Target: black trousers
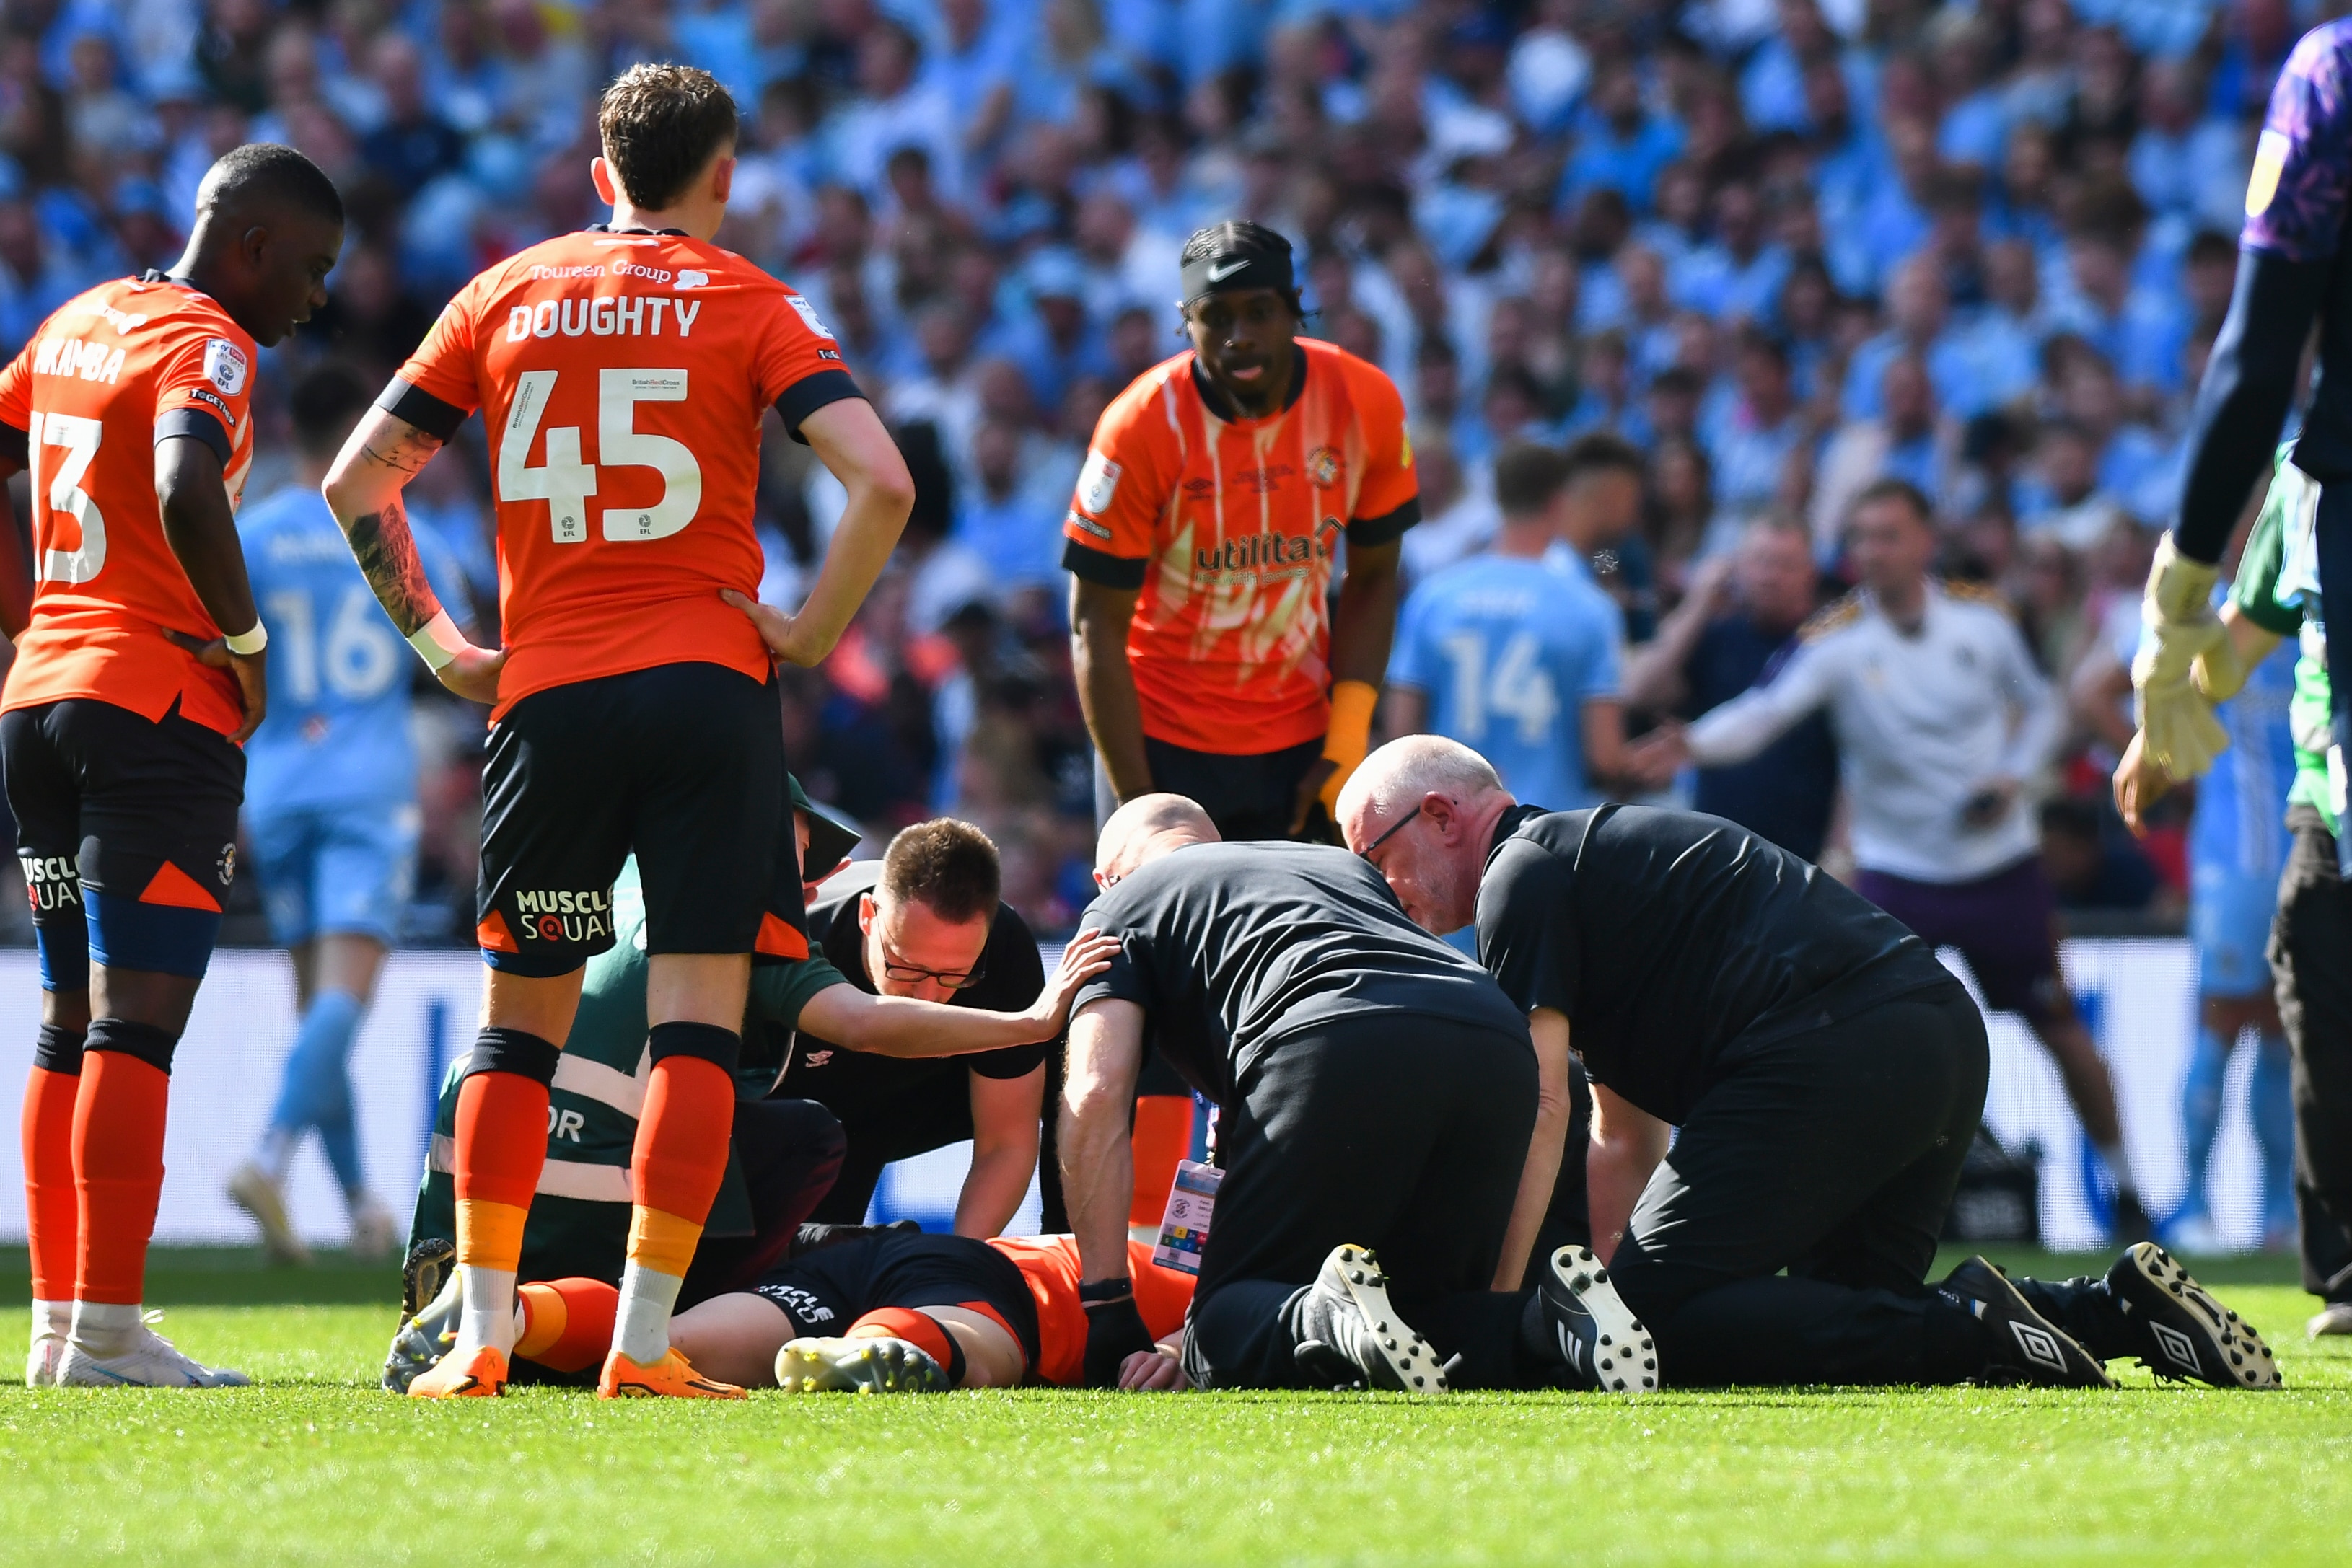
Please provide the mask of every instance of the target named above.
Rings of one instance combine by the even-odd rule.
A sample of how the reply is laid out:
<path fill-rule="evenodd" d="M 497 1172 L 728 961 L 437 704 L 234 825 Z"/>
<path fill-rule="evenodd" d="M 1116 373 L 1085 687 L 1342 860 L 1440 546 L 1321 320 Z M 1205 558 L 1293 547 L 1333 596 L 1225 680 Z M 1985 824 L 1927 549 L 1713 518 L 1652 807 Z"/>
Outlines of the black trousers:
<path fill-rule="evenodd" d="M 2269 950 L 2278 1005 L 2292 1053 L 2292 1085 L 2295 1121 L 2295 1180 L 2305 1288 L 2332 1302 L 2352 1301 L 2352 895 L 2338 873 L 2336 841 L 2316 810 L 2299 805 L 2288 813 L 2294 841 L 2282 879 Z"/>
<path fill-rule="evenodd" d="M 864 1221 L 885 1166 L 974 1137 L 968 1073 L 934 1078 L 921 1092 L 852 1109 L 842 1123 L 848 1145 L 838 1176 L 810 1218 L 818 1222 L 856 1224 Z"/>
<path fill-rule="evenodd" d="M 732 1148 L 746 1181 L 754 1229 L 750 1236 L 702 1238 L 680 1290 L 679 1310 L 719 1294 L 742 1290 L 782 1261 L 799 1228 L 829 1190 L 843 1165 L 845 1137 L 839 1123 L 824 1106 L 808 1100 L 738 1101 L 731 1127 Z"/>
<path fill-rule="evenodd" d="M 1621 1296 L 1657 1335 L 1662 1374 L 1671 1385 L 1955 1383 L 1981 1369 L 1983 1352 L 1973 1317 L 1922 1283 L 1984 1101 L 1990 1061 L 1982 1017 L 1958 982 L 1886 1001 L 1848 1019 L 1740 1051 L 1735 1041 L 1726 1076 L 1701 1098 L 1640 1198 L 1612 1269 Z"/>
<path fill-rule="evenodd" d="M 1507 1364 L 1520 1298 L 1488 1293 L 1533 1126 L 1538 1084 L 1533 1053 L 1526 1039 L 1423 1016 L 1371 1013 L 1279 1039 L 1249 1067 L 1220 1121 L 1222 1179 L 1184 1352 L 1188 1376 L 1205 1387 L 1298 1387 L 1299 1304 L 1330 1249 L 1347 1242 L 1373 1249 L 1391 1279 L 1390 1292 L 1401 1313 L 1446 1353 L 1447 1338 L 1498 1342 L 1497 1354 Z"/>

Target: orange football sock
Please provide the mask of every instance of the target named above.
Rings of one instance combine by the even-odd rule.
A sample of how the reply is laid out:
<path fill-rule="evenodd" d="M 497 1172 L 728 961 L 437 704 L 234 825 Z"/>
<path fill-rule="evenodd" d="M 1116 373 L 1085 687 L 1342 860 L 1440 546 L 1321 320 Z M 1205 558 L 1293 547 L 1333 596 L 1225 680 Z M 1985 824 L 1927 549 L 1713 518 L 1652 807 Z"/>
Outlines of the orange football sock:
<path fill-rule="evenodd" d="M 37 1301 L 68 1301 L 73 1298 L 77 1260 L 79 1206 L 73 1163 L 73 1136 L 79 1076 L 37 1066 L 30 1071 L 22 1113 L 22 1135 L 33 1299 Z"/>
<path fill-rule="evenodd" d="M 1156 1231 L 1162 1219 L 1180 1161 L 1189 1156 L 1192 1145 L 1194 1104 L 1190 1095 L 1144 1095 L 1136 1100 L 1131 1145 L 1135 1183 L 1130 1207 L 1130 1227 L 1149 1227 Z"/>
<path fill-rule="evenodd" d="M 164 1175 L 163 1155 L 169 1090 L 169 1075 L 141 1057 L 116 1051 L 92 1051 L 86 1056 L 76 1099 L 71 1131 L 71 1164 L 79 1202 L 76 1301 L 135 1306 L 143 1301 L 143 1269 Z"/>
<path fill-rule="evenodd" d="M 457 1260 L 462 1265 L 511 1271 L 520 1266 L 523 1224 L 543 1166 L 550 1093 L 547 1084 L 522 1074 L 495 1071 L 472 1072 L 461 1083 L 454 1122 Z"/>
<path fill-rule="evenodd" d="M 963 1357 L 946 1329 L 936 1320 L 919 1311 L 887 1306 L 871 1311 L 852 1322 L 843 1337 L 881 1337 L 900 1339 L 917 1345 L 960 1382 Z"/>
<path fill-rule="evenodd" d="M 735 1100 L 732 1078 L 716 1063 L 697 1056 L 677 1055 L 653 1064 L 633 1147 L 631 1172 L 633 1222 L 627 1252 L 628 1261 L 668 1274 L 684 1276 L 726 1169 Z"/>
<path fill-rule="evenodd" d="M 525 1283 L 517 1291 L 523 1322 L 513 1354 L 562 1373 L 576 1373 L 600 1365 L 611 1343 L 618 1301 L 617 1288 L 604 1281 L 583 1278 L 570 1278 L 550 1281 Z"/>

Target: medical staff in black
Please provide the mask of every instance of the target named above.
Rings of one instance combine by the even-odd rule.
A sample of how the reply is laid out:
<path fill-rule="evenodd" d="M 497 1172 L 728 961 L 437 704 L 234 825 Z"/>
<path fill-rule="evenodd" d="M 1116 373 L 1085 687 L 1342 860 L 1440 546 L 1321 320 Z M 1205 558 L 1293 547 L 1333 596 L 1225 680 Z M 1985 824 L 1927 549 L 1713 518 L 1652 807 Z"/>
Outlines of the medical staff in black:
<path fill-rule="evenodd" d="M 1123 943 L 1109 969 L 1083 987 L 1073 1012 L 1060 1142 L 1064 1185 L 1082 1260 L 1089 1382 L 1115 1379 L 1126 1354 L 1150 1343 L 1129 1298 L 1127 1229 L 1131 1179 L 1126 1124 L 1135 1071 L 1148 1045 L 1221 1108 L 1218 1155 L 1222 1169 L 1185 1348 L 1185 1373 L 1200 1387 L 1372 1385 L 1423 1393 L 1454 1386 L 1570 1382 L 1569 1355 L 1591 1368 L 1600 1333 L 1638 1354 L 1638 1332 L 1591 1263 L 1525 1291 L 1520 1279 L 1554 1184 L 1529 1181 L 1528 1155 L 1538 1120 L 1539 1076 L 1523 1018 L 1484 971 L 1412 925 L 1370 866 L 1339 848 L 1285 843 L 1223 844 L 1199 806 L 1163 793 L 1130 800 L 1105 825 L 1097 862 L 1104 893 L 1081 921 Z M 1540 1099 L 1554 1148 L 1567 1116 L 1564 1056 Z"/>
<path fill-rule="evenodd" d="M 820 1222 L 855 1223 L 864 1219 L 885 1165 L 969 1139 L 974 1148 L 953 1219 L 957 1233 L 982 1239 L 999 1234 L 1020 1209 L 1036 1166 L 1050 1042 L 950 1057 L 913 1058 L 848 1051 L 804 1030 L 796 1040 L 775 1094 L 821 1103 L 840 1120 L 848 1145 L 839 1177 L 813 1217 Z M 1022 917 L 1000 898 L 1001 866 L 994 844 L 975 826 L 941 818 L 901 830 L 878 862 L 856 862 L 824 880 L 809 903 L 810 941 L 851 985 L 871 995 L 908 997 L 960 1007 L 1017 1012 L 1034 1003 L 1045 986 L 1037 941 Z"/>
<path fill-rule="evenodd" d="M 2276 1386 L 2275 1362 L 2256 1335 L 2151 1243 L 2135 1245 L 2101 1280 L 2013 1282 L 1977 1258 L 1932 1288 L 1923 1281 L 1984 1101 L 1989 1059 L 1982 1019 L 1966 992 L 1909 930 L 1815 868 L 1729 822 L 1695 813 L 1618 806 L 1558 813 L 1517 804 L 1478 754 L 1445 738 L 1417 735 L 1376 751 L 1342 792 L 1338 821 L 1349 844 L 1372 862 L 1414 921 L 1436 933 L 1475 923 L 1481 960 L 1527 1017 L 1538 1052 L 1572 1046 L 1591 1082 L 1595 1110 L 1587 1162 L 1592 1233 L 1625 1306 L 1651 1325 L 1667 1384 L 1943 1384 L 1988 1379 L 2081 1386 L 2110 1385 L 2103 1363 L 2135 1356 L 2160 1373 L 2231 1387 Z"/>

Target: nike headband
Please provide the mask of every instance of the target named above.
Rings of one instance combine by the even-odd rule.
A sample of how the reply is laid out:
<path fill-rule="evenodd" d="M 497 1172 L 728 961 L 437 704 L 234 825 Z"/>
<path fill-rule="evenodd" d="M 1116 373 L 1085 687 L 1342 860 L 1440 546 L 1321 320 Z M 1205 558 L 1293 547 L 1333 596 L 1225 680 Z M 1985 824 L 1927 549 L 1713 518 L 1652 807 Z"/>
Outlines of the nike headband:
<path fill-rule="evenodd" d="M 1286 251 L 1278 253 L 1253 252 L 1201 256 L 1182 263 L 1181 273 L 1184 303 L 1188 306 L 1210 295 L 1268 288 L 1288 296 L 1296 290 L 1291 255 Z"/>

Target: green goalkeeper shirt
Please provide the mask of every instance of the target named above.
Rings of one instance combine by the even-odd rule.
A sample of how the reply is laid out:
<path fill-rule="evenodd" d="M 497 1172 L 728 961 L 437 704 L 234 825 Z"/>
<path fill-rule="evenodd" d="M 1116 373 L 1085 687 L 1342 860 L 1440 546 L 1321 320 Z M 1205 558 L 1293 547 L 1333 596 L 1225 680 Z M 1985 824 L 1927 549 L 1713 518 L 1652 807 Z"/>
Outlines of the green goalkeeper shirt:
<path fill-rule="evenodd" d="M 2281 638 L 2298 638 L 2299 649 L 2289 721 L 2295 747 L 2296 773 L 2287 801 L 2316 809 L 2331 832 L 2336 832 L 2343 805 L 2344 772 L 2340 758 L 2333 758 L 2331 704 L 2325 626 L 2321 617 L 2313 528 L 2320 485 L 2287 460 L 2291 446 L 2282 445 L 2275 455 L 2273 477 L 2231 583 L 2230 601 L 2251 623 Z"/>
<path fill-rule="evenodd" d="M 582 998 L 551 1086 L 546 1159 L 525 1229 L 521 1278 L 531 1280 L 579 1275 L 616 1281 L 624 1260 L 630 1213 L 629 1162 L 651 1066 L 647 1044 L 645 907 L 636 863 L 631 857 L 613 889 L 615 945 L 585 966 Z M 754 963 L 738 1093 L 742 1099 L 762 1099 L 779 1080 L 802 1008 L 818 992 L 846 980 L 818 953 L 804 960 Z M 451 1064 L 441 1087 L 428 1162 L 412 1226 L 411 1240 L 455 1237 L 454 1124 L 457 1091 L 467 1063 L 462 1056 Z M 751 1234 L 752 1215 L 739 1164 L 733 1154 L 705 1232 L 716 1238 Z"/>

